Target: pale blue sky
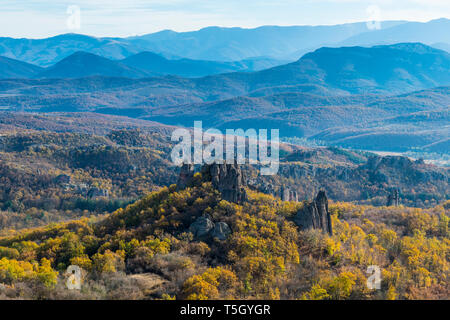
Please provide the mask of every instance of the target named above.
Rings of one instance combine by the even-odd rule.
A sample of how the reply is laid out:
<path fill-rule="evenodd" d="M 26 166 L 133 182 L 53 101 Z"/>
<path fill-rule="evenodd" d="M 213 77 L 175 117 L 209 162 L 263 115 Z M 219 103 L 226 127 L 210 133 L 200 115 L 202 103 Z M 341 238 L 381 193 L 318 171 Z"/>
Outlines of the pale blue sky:
<path fill-rule="evenodd" d="M 73 32 L 99 36 L 122 36 L 139 35 L 166 29 L 181 31 L 197 30 L 207 26 L 244 27 L 249 28 L 265 25 L 326 25 L 370 20 L 371 15 L 367 9 L 375 5 L 379 10 L 379 19 L 384 20 L 396 20 L 427 21 L 438 18 L 450 18 L 450 0 L 271 0 L 117 0 L 77 0 L 63 1 L 23 0 L 0 0 L 0 36 L 39 38 L 51 36 L 63 33 Z M 81 11 L 81 29 L 72 29 L 68 27 L 67 20 L 69 16 L 67 10 L 70 5 L 77 5 Z"/>

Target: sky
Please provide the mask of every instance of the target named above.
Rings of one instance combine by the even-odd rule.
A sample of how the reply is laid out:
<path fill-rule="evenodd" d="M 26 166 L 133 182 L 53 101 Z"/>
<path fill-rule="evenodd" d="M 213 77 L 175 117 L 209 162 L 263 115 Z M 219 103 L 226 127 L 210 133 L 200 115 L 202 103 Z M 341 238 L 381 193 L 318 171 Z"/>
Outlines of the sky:
<path fill-rule="evenodd" d="M 68 1 L 18 0 L 0 0 L 0 36 L 9 37 L 43 38 L 65 33 L 78 33 L 96 36 L 111 36 L 122 37 L 146 34 L 168 29 L 176 31 L 193 31 L 209 26 L 235 27 L 252 28 L 264 25 L 329 25 L 352 22 L 383 20 L 427 21 L 440 18 L 450 18 L 450 0 L 275 0 L 106 0 L 72 0 Z"/>

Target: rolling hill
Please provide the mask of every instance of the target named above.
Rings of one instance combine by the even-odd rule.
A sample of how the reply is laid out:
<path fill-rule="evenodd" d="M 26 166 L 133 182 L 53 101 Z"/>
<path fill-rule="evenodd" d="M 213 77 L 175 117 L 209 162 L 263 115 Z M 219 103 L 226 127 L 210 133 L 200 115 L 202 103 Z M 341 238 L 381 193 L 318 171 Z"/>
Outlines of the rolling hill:
<path fill-rule="evenodd" d="M 162 56 L 148 51 L 139 53 L 122 60 L 114 60 L 83 51 L 79 51 L 46 68 L 41 67 L 16 60 L 0 56 L 0 79 L 21 78 L 29 79 L 46 78 L 79 78 L 95 76 L 137 78 L 171 75 L 190 78 L 191 77 L 202 77 L 210 75 L 240 71 L 245 72 L 258 71 L 283 64 L 282 61 L 263 57 L 259 58 L 255 58 L 232 62 L 225 62 L 209 61 L 186 59 L 168 59 Z"/>
<path fill-rule="evenodd" d="M 109 77 L 115 77 L 138 78 L 150 75 L 149 74 L 128 66 L 120 62 L 114 61 L 89 53 L 80 51 L 73 54 L 45 70 L 37 75 L 37 78 L 81 78 L 99 75 Z"/>
<path fill-rule="evenodd" d="M 232 62 L 218 62 L 183 59 L 171 60 L 150 52 L 144 52 L 119 61 L 112 60 L 86 52 L 76 52 L 52 66 L 42 70 L 37 67 L 6 58 L 1 60 L 6 78 L 16 77 L 35 78 L 81 78 L 94 76 L 132 78 L 152 77 L 170 75 L 200 78 L 193 80 L 171 78 L 160 79 L 158 86 L 165 91 L 188 90 L 195 89 L 193 96 L 206 96 L 206 101 L 219 100 L 244 95 L 260 96 L 273 93 L 296 92 L 315 93 L 321 95 L 372 94 L 389 94 L 402 93 L 446 85 L 450 85 L 450 53 L 418 43 L 402 43 L 393 45 L 366 48 L 362 47 L 322 48 L 307 54 L 295 62 L 255 72 L 247 72 L 259 67 L 276 64 L 276 61 L 269 59 L 249 60 Z M 14 75 L 13 68 L 13 61 L 18 71 Z"/>
<path fill-rule="evenodd" d="M 84 51 L 100 55 L 106 58 L 115 59 L 122 59 L 133 54 L 143 51 L 133 47 L 120 39 L 110 38 L 99 38 L 78 34 L 65 34 L 43 39 L 28 39 L 0 38 L 0 55 L 5 56 L 41 66 L 46 67 L 50 66 L 75 53 L 80 51 Z"/>
<path fill-rule="evenodd" d="M 182 77 L 200 77 L 217 74 L 238 71 L 257 71 L 275 66 L 281 64 L 281 61 L 267 58 L 250 59 L 232 62 L 225 62 L 187 59 L 168 59 L 160 55 L 147 51 L 134 55 L 120 61 L 128 66 L 150 73 L 148 74 L 171 75 L 176 75 Z"/>
<path fill-rule="evenodd" d="M 30 64 L 24 62 L 9 58 L 0 56 L 0 79 L 17 78 L 30 78 L 34 77 L 43 70 L 43 68 Z"/>

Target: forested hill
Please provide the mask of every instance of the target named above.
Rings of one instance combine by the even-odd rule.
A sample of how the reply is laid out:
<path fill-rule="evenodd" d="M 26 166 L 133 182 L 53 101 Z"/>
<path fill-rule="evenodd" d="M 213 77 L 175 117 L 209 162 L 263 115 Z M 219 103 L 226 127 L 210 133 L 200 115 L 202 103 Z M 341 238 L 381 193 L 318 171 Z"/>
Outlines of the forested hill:
<path fill-rule="evenodd" d="M 0 168 L 1 174 L 0 195 L 0 227 L 6 229 L 10 227 L 20 228 L 46 224 L 50 222 L 110 212 L 162 187 L 176 183 L 179 169 L 171 164 L 169 155 L 173 145 L 170 139 L 171 127 L 130 118 L 80 113 L 42 115 L 22 113 L 0 113 Z M 321 189 L 326 189 L 329 199 L 381 206 L 386 204 L 388 196 L 395 190 L 400 190 L 401 204 L 413 207 L 433 207 L 446 201 L 449 194 L 449 169 L 397 156 L 382 157 L 369 153 L 329 147 L 311 148 L 282 145 L 280 169 L 278 175 L 271 177 L 260 176 L 258 168 L 244 167 L 252 189 L 281 198 L 283 189 L 289 189 L 297 194 L 299 200 L 310 199 Z"/>
<path fill-rule="evenodd" d="M 448 265 L 447 253 L 449 242 L 449 203 L 425 210 L 400 207 L 377 207 L 328 202 L 323 191 L 314 202 L 284 202 L 271 196 L 244 188 L 238 190 L 246 195 L 236 202 L 224 200 L 231 194 L 221 189 L 221 180 L 212 180 L 207 171 L 203 170 L 187 182 L 187 186 L 173 185 L 150 194 L 132 205 L 97 220 L 86 219 L 15 232 L 0 240 L 0 298 L 68 299 L 313 299 L 445 299 L 449 289 L 445 276 Z M 67 290 L 65 269 L 70 265 L 76 265 L 84 269 L 82 291 Z M 382 270 L 381 290 L 370 290 L 367 286 L 367 265 L 378 265 Z M 304 225 L 302 217 L 318 209 L 332 229 L 327 232 L 323 228 Z M 221 169 L 211 172 L 228 172 Z"/>

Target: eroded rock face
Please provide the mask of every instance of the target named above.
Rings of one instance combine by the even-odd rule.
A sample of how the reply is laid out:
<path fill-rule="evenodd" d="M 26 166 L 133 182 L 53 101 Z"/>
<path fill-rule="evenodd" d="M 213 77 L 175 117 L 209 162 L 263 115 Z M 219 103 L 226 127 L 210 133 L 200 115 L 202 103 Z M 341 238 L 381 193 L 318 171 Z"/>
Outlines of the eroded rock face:
<path fill-rule="evenodd" d="M 281 195 L 281 200 L 284 201 L 290 201 L 290 192 L 289 188 L 283 187 L 282 186 L 280 191 Z"/>
<path fill-rule="evenodd" d="M 294 218 L 294 222 L 303 230 L 310 229 L 319 229 L 332 235 L 332 229 L 331 218 L 330 214 L 328 210 L 328 200 L 325 191 L 320 191 L 314 201 L 306 205 L 301 209 L 299 211 Z"/>
<path fill-rule="evenodd" d="M 217 164 L 205 165 L 202 170 L 202 174 L 204 178 L 212 182 L 214 188 L 215 188 L 222 194 L 222 198 L 225 200 L 236 203 L 241 203 L 247 199 L 247 195 L 245 189 L 246 182 L 242 171 L 239 165 L 235 163 L 231 164 Z"/>

